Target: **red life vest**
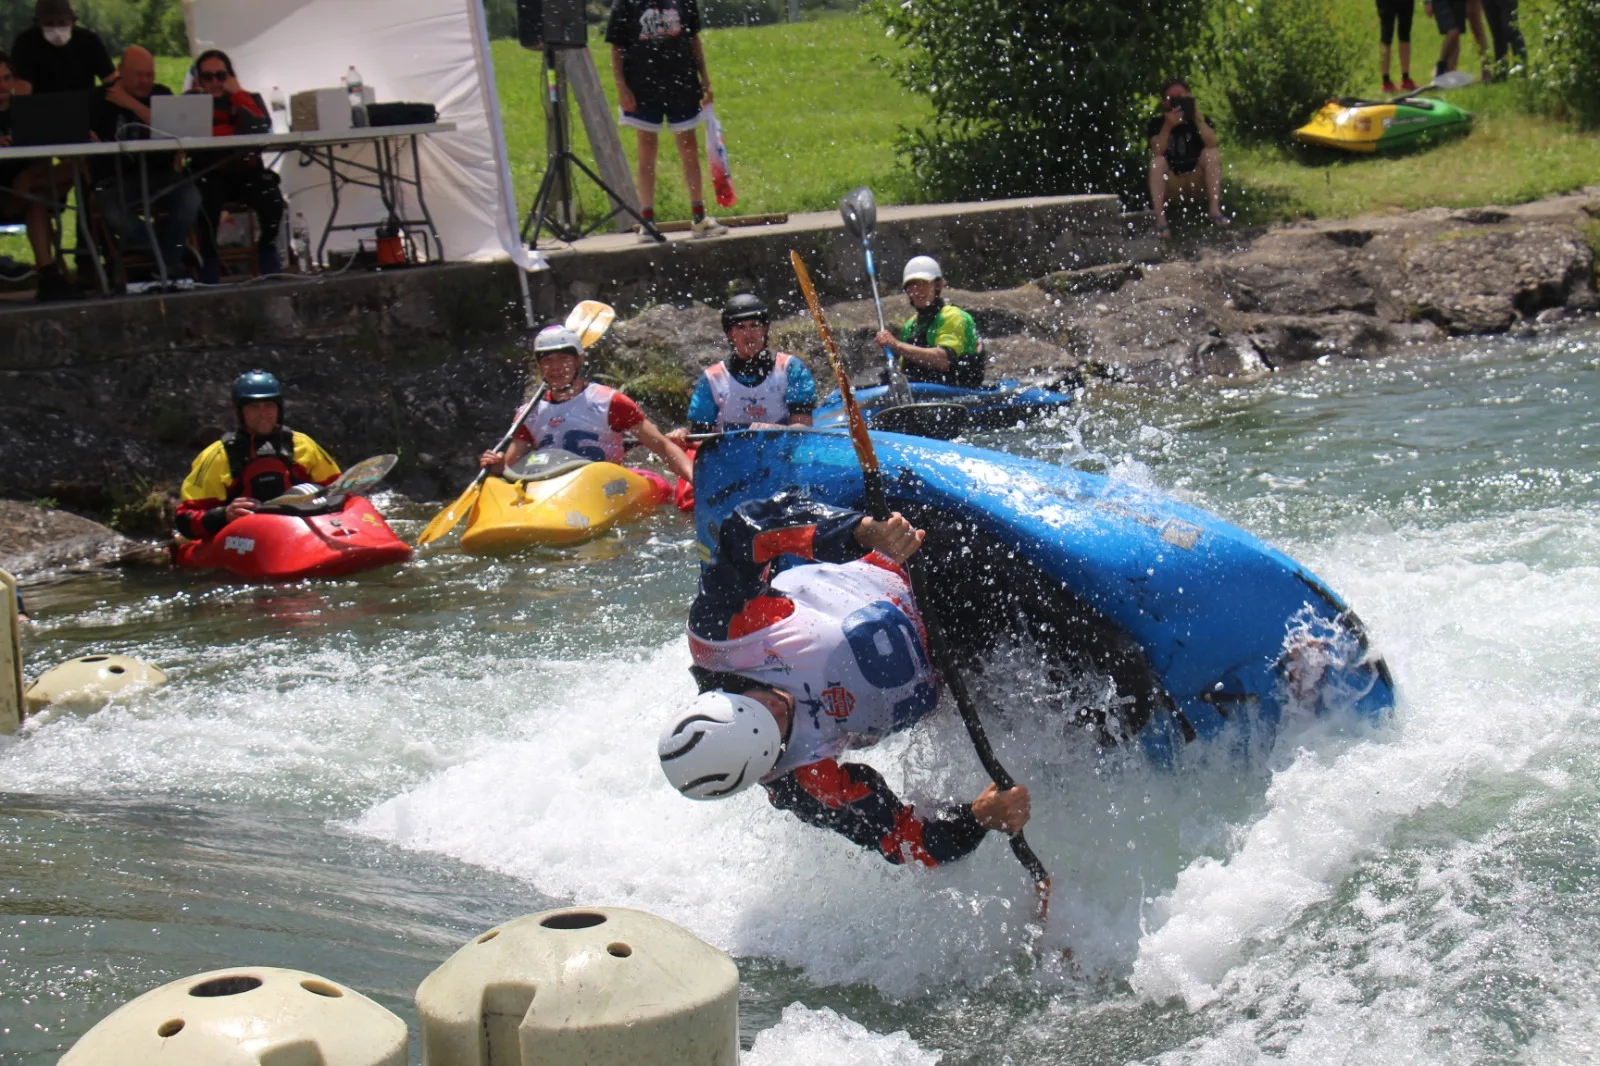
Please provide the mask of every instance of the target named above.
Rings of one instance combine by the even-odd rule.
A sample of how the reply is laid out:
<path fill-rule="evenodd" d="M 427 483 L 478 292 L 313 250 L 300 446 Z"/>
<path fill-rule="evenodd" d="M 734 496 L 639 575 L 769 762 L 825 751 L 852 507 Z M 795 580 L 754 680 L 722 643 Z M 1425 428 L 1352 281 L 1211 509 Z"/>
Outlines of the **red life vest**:
<path fill-rule="evenodd" d="M 228 457 L 233 481 L 229 488 L 227 502 L 245 495 L 258 500 L 270 500 L 288 491 L 297 482 L 293 432 L 282 425 L 265 437 L 257 437 L 243 430 L 236 430 L 223 437 L 223 444 Z"/>

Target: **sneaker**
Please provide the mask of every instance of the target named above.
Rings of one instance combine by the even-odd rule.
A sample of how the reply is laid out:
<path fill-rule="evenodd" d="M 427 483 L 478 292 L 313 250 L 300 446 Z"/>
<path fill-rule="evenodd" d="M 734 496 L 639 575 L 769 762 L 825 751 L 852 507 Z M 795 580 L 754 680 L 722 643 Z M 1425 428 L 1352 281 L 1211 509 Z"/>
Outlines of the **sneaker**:
<path fill-rule="evenodd" d="M 650 230 L 641 225 L 636 225 L 634 230 L 638 243 L 645 244 L 654 244 L 659 243 L 657 236 L 653 234 Z"/>
<path fill-rule="evenodd" d="M 1387 94 L 1393 94 L 1398 91 L 1397 86 L 1390 77 L 1385 76 L 1382 81 L 1382 91 Z"/>
<path fill-rule="evenodd" d="M 706 238 L 723 236 L 729 232 L 727 227 L 708 215 L 691 224 L 691 238 Z"/>
<path fill-rule="evenodd" d="M 1402 91 L 1413 92 L 1418 90 L 1418 85 L 1410 76 L 1406 76 L 1402 79 L 1401 86 Z"/>

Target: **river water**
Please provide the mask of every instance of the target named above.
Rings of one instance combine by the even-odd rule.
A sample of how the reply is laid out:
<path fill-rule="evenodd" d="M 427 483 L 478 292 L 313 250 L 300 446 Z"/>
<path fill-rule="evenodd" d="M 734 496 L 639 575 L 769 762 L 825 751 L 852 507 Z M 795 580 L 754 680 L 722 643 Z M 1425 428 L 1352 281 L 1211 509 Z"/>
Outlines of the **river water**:
<path fill-rule="evenodd" d="M 68 577 L 31 588 L 30 670 L 94 649 L 138 654 L 169 670 L 170 686 L 90 715 L 48 718 L 0 745 L 0 1064 L 46 1064 L 115 1005 L 156 984 L 246 962 L 311 970 L 360 989 L 410 1020 L 416 983 L 472 935 L 515 915 L 569 903 L 635 905 L 681 923 L 739 959 L 746 1063 L 912 1064 L 1007 1063 L 1574 1063 L 1594 1060 L 1600 1040 L 1600 784 L 1600 333 L 1590 329 L 1296 369 L 1258 383 L 1125 393 L 1099 388 L 1062 423 L 998 433 L 982 442 L 1163 488 L 1226 516 L 1312 566 L 1361 613 L 1402 693 L 1391 723 L 1296 722 L 1250 764 L 1197 751 L 1172 772 L 1089 752 L 1022 714 L 996 722 L 1000 755 L 1035 792 L 1032 844 L 1057 875 L 1051 921 L 1035 941 L 1028 885 L 1000 839 L 945 871 L 900 870 L 771 810 L 757 793 L 713 805 L 683 802 L 662 781 L 652 751 L 662 714 L 691 693 L 681 627 L 695 577 L 689 524 L 669 514 L 578 551 L 487 562 L 444 551 L 366 578 L 266 590 L 152 572 Z M 975 794 L 980 772 L 951 713 L 869 755 L 903 793 L 923 800 Z M 399 527 L 413 535 L 431 510 L 417 507 Z"/>

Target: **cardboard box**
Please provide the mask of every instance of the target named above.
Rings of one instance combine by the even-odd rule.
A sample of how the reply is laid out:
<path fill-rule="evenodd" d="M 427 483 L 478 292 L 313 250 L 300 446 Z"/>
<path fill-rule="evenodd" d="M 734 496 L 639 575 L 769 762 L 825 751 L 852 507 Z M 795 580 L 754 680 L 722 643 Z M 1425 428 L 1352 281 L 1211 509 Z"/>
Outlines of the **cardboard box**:
<path fill-rule="evenodd" d="M 348 92 L 342 87 L 304 90 L 294 93 L 290 99 L 290 129 L 297 132 L 320 131 L 339 131 L 354 128 Z M 373 87 L 363 86 L 362 94 L 363 102 L 369 104 L 376 100 Z"/>

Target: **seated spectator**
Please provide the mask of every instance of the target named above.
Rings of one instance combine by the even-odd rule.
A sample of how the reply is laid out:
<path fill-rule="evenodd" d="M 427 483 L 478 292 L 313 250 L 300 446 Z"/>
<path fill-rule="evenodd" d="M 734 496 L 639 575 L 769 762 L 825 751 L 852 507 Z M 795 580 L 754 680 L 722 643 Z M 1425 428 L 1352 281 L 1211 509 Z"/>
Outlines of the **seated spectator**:
<path fill-rule="evenodd" d="M 109 53 L 102 39 L 94 32 L 78 24 L 71 0 L 36 0 L 33 25 L 17 36 L 10 51 L 17 92 L 43 93 L 94 89 L 97 79 L 109 85 L 116 76 Z"/>
<path fill-rule="evenodd" d="M 1187 84 L 1180 79 L 1173 79 L 1163 89 L 1163 112 L 1150 119 L 1147 130 L 1152 156 L 1149 173 L 1149 186 L 1159 237 L 1166 238 L 1170 232 L 1165 212 L 1166 203 L 1173 198 L 1195 198 L 1203 188 L 1208 198 L 1210 219 L 1218 226 L 1228 226 L 1230 222 L 1220 209 L 1221 164 L 1215 132 L 1208 118 L 1203 115 Z"/>
<path fill-rule="evenodd" d="M 150 138 L 150 99 L 156 95 L 173 95 L 169 87 L 156 83 L 154 57 L 140 46 L 129 46 L 120 59 L 117 81 L 108 87 L 95 108 L 91 127 L 102 143 Z M 183 275 L 183 253 L 200 211 L 200 194 L 179 169 L 179 153 L 148 155 L 146 162 L 154 218 L 150 219 L 168 279 Z M 146 225 L 140 214 L 144 208 L 137 161 L 94 156 L 96 204 L 104 220 L 125 246 L 148 246 Z"/>
<path fill-rule="evenodd" d="M 19 160 L 0 164 L 0 223 L 24 222 L 35 257 L 35 267 L 39 279 L 38 300 L 43 301 L 77 298 L 81 295 L 68 281 L 55 262 L 51 211 L 45 200 L 51 194 L 52 164 L 47 160 Z M 10 57 L 0 51 L 0 147 L 11 144 L 11 103 L 15 81 Z M 59 197 L 71 183 L 70 170 L 62 164 L 54 170 L 55 196 Z"/>
<path fill-rule="evenodd" d="M 262 275 L 280 273 L 282 268 L 276 244 L 285 208 L 278 174 L 265 166 L 259 152 L 238 155 L 216 152 L 192 152 L 191 171 L 196 174 L 203 205 L 203 224 L 198 235 L 202 256 L 201 281 L 214 284 L 220 276 L 220 259 L 215 240 L 222 213 L 226 204 L 244 204 L 256 214 L 259 228 L 258 253 Z M 265 101 L 259 94 L 244 90 L 238 82 L 231 60 L 224 52 L 214 49 L 201 53 L 196 63 L 197 92 L 209 93 L 213 99 L 213 132 L 215 136 L 268 132 L 272 125 Z"/>

